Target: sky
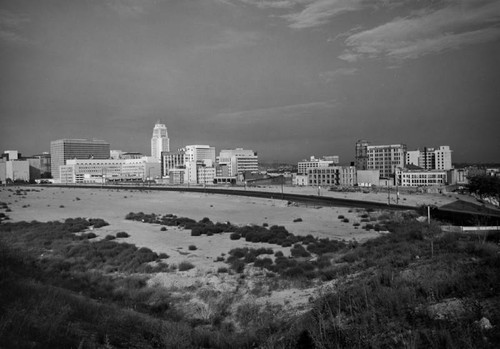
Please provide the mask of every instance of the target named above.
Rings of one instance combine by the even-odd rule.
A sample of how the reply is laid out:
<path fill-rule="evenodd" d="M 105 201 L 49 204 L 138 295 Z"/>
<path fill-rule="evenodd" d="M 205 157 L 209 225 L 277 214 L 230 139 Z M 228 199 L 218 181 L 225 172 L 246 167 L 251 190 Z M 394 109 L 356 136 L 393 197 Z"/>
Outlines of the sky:
<path fill-rule="evenodd" d="M 209 144 L 219 150 L 239 147 L 256 151 L 261 161 L 297 162 L 310 156 L 339 155 L 341 163 L 353 162 L 355 142 L 363 138 L 375 145 L 404 143 L 410 149 L 448 145 L 453 149 L 453 162 L 500 162 L 500 1 L 496 0 L 0 0 L 0 150 L 19 150 L 24 156 L 50 151 L 50 141 L 63 138 L 93 138 L 107 140 L 113 149 L 150 154 L 150 141 L 154 124 L 159 120 L 167 126 L 172 150 L 191 144 Z"/>

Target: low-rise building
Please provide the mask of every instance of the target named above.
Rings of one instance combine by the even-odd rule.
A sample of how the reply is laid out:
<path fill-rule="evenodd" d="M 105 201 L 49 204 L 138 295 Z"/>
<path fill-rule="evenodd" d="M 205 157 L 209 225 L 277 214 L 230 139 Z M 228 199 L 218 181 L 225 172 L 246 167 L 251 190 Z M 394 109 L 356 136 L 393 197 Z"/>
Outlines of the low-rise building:
<path fill-rule="evenodd" d="M 161 172 L 159 163 L 152 163 L 145 160 L 147 159 L 105 159 L 101 160 L 97 159 L 72 159 L 66 161 L 66 165 L 60 166 L 60 183 L 94 183 L 117 182 L 123 181 L 124 182 L 151 180 L 160 177 Z"/>
<path fill-rule="evenodd" d="M 307 173 L 308 179 L 308 184 L 312 186 L 334 186 L 338 185 L 347 186 L 353 186 L 357 184 L 356 175 L 356 170 L 355 166 L 333 166 L 335 167 L 330 167 L 312 168 L 308 169 Z"/>
<path fill-rule="evenodd" d="M 320 159 L 314 157 L 316 156 L 311 156 L 309 160 L 304 159 L 298 163 L 297 168 L 297 174 L 307 174 L 309 169 L 313 168 L 317 168 L 321 167 L 321 168 L 334 166 L 339 164 L 339 156 L 325 156 Z"/>
<path fill-rule="evenodd" d="M 448 184 L 447 179 L 447 171 L 441 170 L 433 170 L 429 171 L 421 169 L 413 169 L 399 168 L 396 170 L 396 174 L 395 178 L 397 185 L 404 187 L 418 187 L 439 186 L 443 186 Z"/>

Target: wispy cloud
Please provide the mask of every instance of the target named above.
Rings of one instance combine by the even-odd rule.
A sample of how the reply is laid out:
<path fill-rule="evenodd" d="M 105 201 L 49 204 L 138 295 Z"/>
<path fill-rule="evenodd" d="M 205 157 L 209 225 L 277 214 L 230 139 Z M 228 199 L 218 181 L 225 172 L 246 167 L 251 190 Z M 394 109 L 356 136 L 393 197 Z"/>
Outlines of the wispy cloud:
<path fill-rule="evenodd" d="M 304 2 L 304 0 L 300 1 L 301 0 L 238 0 L 241 2 L 252 5 L 256 6 L 263 9 L 270 8 L 282 9 L 285 8 L 290 8 L 294 7 L 297 3 Z"/>
<path fill-rule="evenodd" d="M 197 46 L 196 49 L 199 50 L 212 50 L 231 49 L 254 45 L 258 41 L 260 36 L 257 32 L 249 31 L 239 31 L 231 29 L 226 29 L 218 36 L 211 41 Z"/>
<path fill-rule="evenodd" d="M 14 43 L 27 43 L 28 41 L 21 33 L 24 25 L 30 22 L 28 15 L 16 13 L 4 10 L 0 10 L 0 40 L 9 42 Z"/>
<path fill-rule="evenodd" d="M 298 12 L 282 16 L 290 22 L 290 28 L 301 29 L 314 27 L 328 23 L 330 19 L 338 15 L 348 12 L 360 10 L 364 7 L 364 0 L 318 0 L 307 3 L 305 6 L 300 12 Z"/>
<path fill-rule="evenodd" d="M 150 8 L 158 2 L 158 0 L 106 0 L 105 4 L 119 15 L 125 18 L 129 18 L 139 16 L 147 13 Z"/>
<path fill-rule="evenodd" d="M 358 70 L 357 68 L 340 68 L 335 70 L 323 72 L 319 75 L 322 80 L 326 83 L 329 83 L 334 81 L 338 78 L 346 76 L 354 75 Z"/>
<path fill-rule="evenodd" d="M 214 116 L 214 121 L 221 122 L 228 122 L 240 124 L 244 124 L 267 123 L 274 120 L 276 122 L 302 122 L 311 116 L 318 115 L 318 112 L 325 112 L 330 111 L 336 107 L 336 103 L 333 101 L 322 101 L 320 102 L 315 102 L 282 106 L 267 108 L 263 108 L 227 113 L 221 113 Z"/>
<path fill-rule="evenodd" d="M 467 45 L 489 42 L 500 39 L 500 2 L 493 0 L 488 1 L 474 2 L 447 3 L 448 6 L 437 9 L 429 9 L 413 12 L 408 17 L 398 18 L 372 29 L 353 34 L 346 38 L 345 43 L 348 48 L 339 58 L 352 62 L 364 58 L 371 58 L 386 57 L 396 59 L 414 59 L 427 54 L 434 54 L 460 48 Z"/>

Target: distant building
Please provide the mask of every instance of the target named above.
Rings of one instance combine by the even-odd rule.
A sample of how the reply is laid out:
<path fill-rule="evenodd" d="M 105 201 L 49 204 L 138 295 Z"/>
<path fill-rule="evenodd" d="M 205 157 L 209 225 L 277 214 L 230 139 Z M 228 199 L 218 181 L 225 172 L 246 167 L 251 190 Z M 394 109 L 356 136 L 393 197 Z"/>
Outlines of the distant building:
<path fill-rule="evenodd" d="M 207 145 L 189 145 L 184 148 L 185 155 L 186 177 L 186 182 L 193 184 L 199 184 L 199 179 L 203 177 L 198 176 L 198 170 L 202 167 L 214 168 L 214 178 L 215 176 L 215 148 Z M 203 173 L 207 172 L 204 168 Z"/>
<path fill-rule="evenodd" d="M 51 146 L 50 150 L 51 156 L 51 169 L 52 177 L 57 180 L 60 179 L 60 175 L 59 170 L 60 166 L 65 165 L 67 160 L 72 159 L 109 159 L 110 155 L 110 144 L 102 140 L 76 139 L 59 139 L 51 142 Z"/>
<path fill-rule="evenodd" d="M 170 145 L 168 136 L 167 127 L 159 121 L 155 124 L 151 140 L 151 156 L 159 162 L 161 161 L 161 153 L 170 151 Z"/>
<path fill-rule="evenodd" d="M 158 163 L 147 162 L 145 157 L 142 159 L 72 159 L 66 161 L 66 165 L 60 166 L 60 179 L 61 183 L 95 183 L 118 182 L 132 182 L 137 181 L 152 180 L 160 177 L 160 168 Z"/>
<path fill-rule="evenodd" d="M 404 187 L 418 187 L 439 186 L 443 186 L 448 184 L 447 179 L 447 171 L 441 170 L 422 170 L 415 169 L 411 170 L 409 169 L 397 168 L 395 178 L 397 185 Z"/>
<path fill-rule="evenodd" d="M 411 164 L 419 167 L 426 170 L 449 170 L 453 168 L 452 163 L 452 151 L 449 146 L 441 146 L 438 148 L 429 148 L 427 147 L 422 150 L 418 150 L 408 151 L 406 154 L 405 164 L 407 165 Z"/>
<path fill-rule="evenodd" d="M 404 167 L 405 163 L 406 145 L 402 144 L 395 144 L 391 145 L 377 145 L 367 146 L 367 158 L 368 156 L 367 167 L 368 170 L 380 170 L 380 176 L 384 178 L 388 178 L 395 175 L 394 174 L 398 167 Z"/>
<path fill-rule="evenodd" d="M 380 170 L 357 170 L 357 185 L 361 187 L 365 187 L 378 186 L 380 185 Z"/>
<path fill-rule="evenodd" d="M 335 166 L 331 167 L 327 167 L 309 168 L 307 171 L 307 181 L 310 186 L 335 186 L 339 185 L 344 186 L 353 186 L 357 184 L 356 173 L 356 168 L 353 166 Z"/>
<path fill-rule="evenodd" d="M 355 166 L 357 170 L 367 170 L 368 168 L 368 150 L 369 142 L 365 140 L 359 140 L 356 142 L 355 151 Z"/>
<path fill-rule="evenodd" d="M 4 157 L 6 161 L 18 160 L 20 157 L 20 155 L 18 151 L 16 150 L 5 150 L 2 157 Z"/>
<path fill-rule="evenodd" d="M 161 173 L 162 177 L 169 176 L 169 171 L 176 169 L 185 169 L 186 157 L 185 153 L 185 149 L 180 149 L 175 152 L 162 152 L 161 161 L 161 167 L 162 171 Z"/>
<path fill-rule="evenodd" d="M 258 157 L 257 153 L 252 150 L 247 150 L 240 148 L 228 150 L 221 150 L 217 158 L 218 172 L 222 174 L 223 177 L 233 177 L 240 173 L 248 171 L 253 172 L 258 172 Z"/>
<path fill-rule="evenodd" d="M 9 180 L 12 181 L 26 181 L 26 182 L 30 181 L 30 177 L 29 162 L 26 160 L 9 160 L 7 161 L 2 159 L 0 162 L 0 182 L 4 183 Z"/>
<path fill-rule="evenodd" d="M 298 161 L 297 172 L 299 174 L 307 174 L 308 169 L 314 168 L 334 166 L 338 164 L 339 164 L 339 157 L 337 156 L 326 156 L 320 159 L 316 158 L 312 155 L 309 160 L 305 159 L 299 162 Z"/>

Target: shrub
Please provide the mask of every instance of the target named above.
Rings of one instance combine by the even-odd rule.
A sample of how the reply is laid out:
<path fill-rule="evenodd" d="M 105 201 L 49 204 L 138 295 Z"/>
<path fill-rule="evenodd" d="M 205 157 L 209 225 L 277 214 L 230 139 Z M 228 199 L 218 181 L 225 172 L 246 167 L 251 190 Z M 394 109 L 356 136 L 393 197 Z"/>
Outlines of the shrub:
<path fill-rule="evenodd" d="M 106 235 L 104 239 L 107 240 L 112 240 L 116 239 L 116 237 L 112 235 Z"/>
<path fill-rule="evenodd" d="M 284 255 L 282 251 L 278 251 L 274 253 L 275 257 L 284 257 Z"/>
<path fill-rule="evenodd" d="M 297 218 L 292 221 L 294 222 L 302 222 L 303 221 L 302 218 Z"/>
<path fill-rule="evenodd" d="M 339 215 L 338 218 L 339 219 L 341 220 L 345 218 L 345 216 L 343 215 Z"/>
<path fill-rule="evenodd" d="M 189 245 L 188 249 L 192 251 L 197 250 L 197 247 L 194 245 Z"/>
<path fill-rule="evenodd" d="M 348 223 L 349 221 L 349 219 L 348 218 L 345 218 L 342 220 L 344 223 Z"/>
<path fill-rule="evenodd" d="M 167 228 L 165 227 L 161 227 L 160 231 L 167 231 Z"/>
<path fill-rule="evenodd" d="M 228 273 L 228 268 L 224 267 L 219 267 L 217 270 L 218 273 Z"/>
<path fill-rule="evenodd" d="M 194 268 L 194 265 L 191 263 L 187 261 L 182 261 L 184 262 L 179 263 L 178 268 L 179 271 L 186 271 Z"/>
<path fill-rule="evenodd" d="M 83 233 L 82 238 L 87 239 L 92 239 L 97 237 L 98 236 L 94 233 L 90 232 L 91 233 L 84 234 Z"/>
<path fill-rule="evenodd" d="M 163 259 L 168 259 L 170 256 L 168 254 L 164 253 L 160 253 L 158 256 L 158 258 Z"/>
<path fill-rule="evenodd" d="M 237 233 L 231 233 L 230 235 L 230 239 L 233 240 L 238 240 L 242 237 Z"/>
<path fill-rule="evenodd" d="M 116 237 L 119 238 L 128 238 L 130 235 L 128 233 L 124 232 L 118 232 L 117 234 L 116 232 Z"/>

